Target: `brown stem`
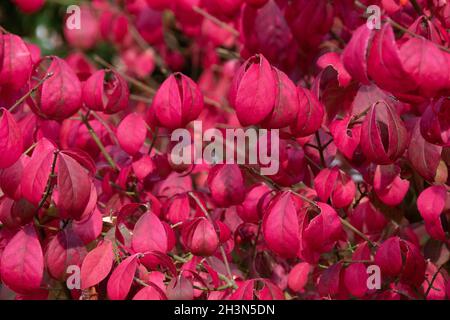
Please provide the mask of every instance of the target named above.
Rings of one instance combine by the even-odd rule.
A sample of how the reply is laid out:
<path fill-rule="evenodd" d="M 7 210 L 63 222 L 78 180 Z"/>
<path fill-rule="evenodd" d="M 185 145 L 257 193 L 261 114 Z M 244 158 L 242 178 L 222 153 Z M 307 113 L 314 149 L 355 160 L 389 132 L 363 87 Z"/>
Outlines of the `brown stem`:
<path fill-rule="evenodd" d="M 130 94 L 130 99 L 138 102 L 143 102 L 148 104 L 152 103 L 152 99 L 150 98 L 149 98 L 134 94 Z"/>
<path fill-rule="evenodd" d="M 349 126 L 351 126 L 355 124 L 363 117 L 367 115 L 370 110 L 372 106 L 370 106 L 365 109 L 365 110 L 358 114 L 353 116 L 349 124 Z"/>
<path fill-rule="evenodd" d="M 237 286 L 234 281 L 234 280 L 228 260 L 224 249 L 222 245 L 220 245 L 220 250 L 223 260 L 229 279 L 233 284 L 233 288 L 237 288 Z M 188 195 L 195 201 L 197 205 L 202 211 L 210 222 L 214 225 L 214 222 L 208 212 L 196 195 L 192 192 L 188 192 Z"/>
<path fill-rule="evenodd" d="M 404 27 L 395 21 L 388 17 L 386 17 L 383 19 L 394 27 L 403 32 L 408 34 L 413 37 L 418 38 L 425 38 L 413 32 Z M 365 10 L 369 7 L 364 5 L 364 4 L 357 0 L 354 1 L 356 2 L 354 2 L 356 6 Z M 434 43 L 439 49 L 448 53 L 450 53 L 450 49 L 441 45 Z"/>
<path fill-rule="evenodd" d="M 321 163 L 324 168 L 326 167 L 326 163 L 323 151 L 325 151 L 324 150 L 321 143 L 320 135 L 318 131 L 316 131 L 315 135 L 318 146 L 317 148 L 319 152 Z"/>
<path fill-rule="evenodd" d="M 98 55 L 94 55 L 93 59 L 98 63 L 103 66 L 112 70 L 113 70 L 119 74 L 127 81 L 142 90 L 148 93 L 152 96 L 155 94 L 156 90 L 144 83 L 127 75 L 127 74 L 119 70 L 115 67 L 107 62 L 99 56 Z"/>
<path fill-rule="evenodd" d="M 32 88 L 23 96 L 14 103 L 14 105 L 8 110 L 11 112 L 17 107 L 21 104 L 31 95 L 36 92 L 41 85 L 48 79 L 52 76 L 53 76 L 53 73 L 51 72 L 49 73 L 47 73 L 44 78 L 43 78 Z"/>
<path fill-rule="evenodd" d="M 411 3 L 416 12 L 420 15 L 423 15 L 423 12 L 420 6 L 417 1 L 418 0 L 411 0 Z"/>
<path fill-rule="evenodd" d="M 105 147 L 96 133 L 90 124 L 88 120 L 89 111 L 86 115 L 83 115 L 80 111 L 80 116 L 82 117 L 82 121 L 87 128 L 90 135 L 94 141 L 109 164 L 114 170 L 118 171 L 118 167 L 114 160 L 112 158 L 107 151 Z"/>
<path fill-rule="evenodd" d="M 90 113 L 91 114 L 99 121 L 108 132 L 113 142 L 117 145 L 119 144 L 116 136 L 111 128 L 107 122 L 106 124 L 106 121 L 94 111 L 91 110 Z"/>
<path fill-rule="evenodd" d="M 0 31 L 6 34 L 10 34 L 10 32 L 6 30 L 3 26 L 0 25 Z"/>
<path fill-rule="evenodd" d="M 266 182 L 275 189 L 277 190 L 281 190 L 282 188 L 282 187 L 266 176 L 265 176 L 261 174 L 256 170 L 255 169 L 245 165 L 241 165 L 241 166 L 251 173 L 257 176 Z"/>
<path fill-rule="evenodd" d="M 156 127 L 155 130 L 154 134 L 153 132 L 153 137 L 148 151 L 148 155 L 150 155 L 152 151 L 158 137 L 158 127 Z"/>
<path fill-rule="evenodd" d="M 164 63 L 164 61 L 148 43 L 143 38 L 139 32 L 134 25 L 134 24 L 130 23 L 130 33 L 133 38 L 143 50 L 147 50 L 149 49 L 153 50 L 156 65 L 157 65 L 160 70 L 163 74 L 163 75 L 167 76 L 170 72 L 167 68 Z"/>
<path fill-rule="evenodd" d="M 437 277 L 444 265 L 443 263 L 438 269 L 434 275 L 433 276 L 429 284 L 429 288 L 428 286 L 426 293 L 425 291 L 424 298 L 426 299 L 428 295 L 432 288 L 433 284 Z"/>
<path fill-rule="evenodd" d="M 373 247 L 379 246 L 378 245 L 370 240 L 365 234 L 360 231 L 349 222 L 346 220 L 340 217 L 339 218 L 340 220 L 343 225 L 358 235 L 366 241 Z"/>
<path fill-rule="evenodd" d="M 201 8 L 197 6 L 193 6 L 193 10 L 204 17 L 205 18 L 211 21 L 220 27 L 228 31 L 232 34 L 237 37 L 239 36 L 239 31 L 234 28 L 228 24 L 220 20 L 216 17 L 207 12 Z"/>
<path fill-rule="evenodd" d="M 53 181 L 55 177 L 55 171 L 57 158 L 59 151 L 60 150 L 55 150 L 54 152 L 53 161 L 51 167 L 51 172 L 48 178 L 46 188 L 44 192 L 44 194 L 41 200 L 38 205 L 37 210 L 36 208 L 36 213 L 40 212 L 39 211 L 44 205 L 47 200 L 51 195 L 53 190 L 53 185 L 54 187 Z"/>

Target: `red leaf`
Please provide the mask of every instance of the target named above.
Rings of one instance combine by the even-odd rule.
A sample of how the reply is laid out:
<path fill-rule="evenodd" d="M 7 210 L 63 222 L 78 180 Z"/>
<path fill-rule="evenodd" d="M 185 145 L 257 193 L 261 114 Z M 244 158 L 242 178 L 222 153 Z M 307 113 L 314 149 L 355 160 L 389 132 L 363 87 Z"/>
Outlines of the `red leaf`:
<path fill-rule="evenodd" d="M 22 155 L 13 165 L 6 169 L 0 170 L 0 187 L 5 194 L 9 197 L 17 200 L 22 197 L 21 182 L 24 169 L 30 160 L 28 156 L 22 154 Z"/>
<path fill-rule="evenodd" d="M 152 286 L 147 286 L 140 290 L 133 298 L 133 300 L 164 300 L 160 293 L 157 289 Z"/>
<path fill-rule="evenodd" d="M 107 277 L 112 267 L 114 256 L 112 241 L 105 240 L 100 244 L 96 248 L 89 252 L 83 261 L 81 268 L 81 289 L 86 289 L 95 285 L 99 283 Z"/>
<path fill-rule="evenodd" d="M 318 197 L 322 202 L 326 202 L 329 198 L 334 188 L 339 174 L 339 170 L 336 166 L 331 169 L 325 168 L 317 174 L 314 180 L 314 188 L 316 189 Z"/>
<path fill-rule="evenodd" d="M 270 64 L 263 55 L 257 55 L 248 59 L 240 68 L 237 72 L 232 82 L 229 94 L 229 99 L 230 103 L 236 111 L 237 116 L 242 126 L 247 126 L 259 123 L 265 119 L 272 111 L 274 107 L 277 92 L 276 81 Z"/>
<path fill-rule="evenodd" d="M 324 117 L 325 112 L 323 104 L 319 100 L 310 90 L 301 87 L 297 87 L 297 89 L 299 100 L 299 111 L 295 120 L 291 127 L 293 134 L 300 137 L 304 137 L 310 135 L 315 132 L 321 127 Z"/>
<path fill-rule="evenodd" d="M 381 244 L 376 253 L 375 258 L 375 262 L 380 268 L 383 273 L 389 276 L 397 276 L 401 272 L 403 263 L 402 258 L 400 247 L 400 239 L 397 237 L 392 237 L 387 240 Z"/>
<path fill-rule="evenodd" d="M 363 297 L 368 289 L 367 284 L 367 280 L 368 276 L 366 266 L 362 263 L 351 263 L 344 271 L 344 278 L 343 280 L 346 287 L 350 294 L 358 298 Z"/>
<path fill-rule="evenodd" d="M 32 71 L 32 61 L 30 52 L 24 41 L 19 36 L 12 34 L 5 34 L 3 37 L 4 43 L 3 54 L 3 58 L 1 62 L 0 75 L 0 84 L 11 87 L 15 91 L 23 87 L 28 81 Z"/>
<path fill-rule="evenodd" d="M 375 192 L 380 200 L 384 203 L 389 206 L 397 206 L 402 202 L 408 191 L 410 183 L 409 180 L 403 179 L 400 176 L 401 168 L 393 164 L 391 165 L 377 166 L 375 171 L 373 185 Z"/>
<path fill-rule="evenodd" d="M 390 23 L 386 23 L 379 32 L 375 34 L 370 51 L 368 62 L 368 72 L 370 76 L 380 88 L 393 92 L 405 92 L 416 88 L 416 83 L 409 74 L 405 71 L 396 41 L 392 26 Z"/>
<path fill-rule="evenodd" d="M 219 243 L 219 239 L 216 231 L 213 225 L 207 219 L 203 217 L 199 217 L 183 225 L 182 235 L 183 243 L 187 248 L 190 251 L 195 255 L 200 256 L 210 256 L 214 254 L 218 247 Z"/>
<path fill-rule="evenodd" d="M 346 158 L 351 159 L 353 158 L 353 155 L 356 149 L 359 145 L 360 141 L 361 126 L 357 125 L 353 126 L 350 130 L 348 126 L 352 117 L 348 116 L 341 120 L 336 120 L 331 123 L 329 128 L 334 140 L 336 146 L 342 154 L 344 154 Z"/>
<path fill-rule="evenodd" d="M 328 52 L 320 57 L 317 62 L 317 64 L 320 68 L 324 69 L 329 66 L 333 67 L 336 71 L 338 75 L 338 80 L 339 84 L 341 87 L 345 87 L 349 84 L 351 80 L 351 76 L 350 75 L 345 68 L 341 61 L 341 58 L 338 53 L 334 52 Z"/>
<path fill-rule="evenodd" d="M 442 147 L 432 144 L 426 141 L 423 137 L 420 130 L 420 121 L 417 121 L 415 126 L 412 132 L 412 136 L 410 142 L 408 150 L 408 157 L 412 165 L 417 172 L 425 179 L 431 182 L 435 180 L 436 173 L 441 157 Z"/>
<path fill-rule="evenodd" d="M 101 233 L 103 225 L 102 216 L 101 212 L 96 208 L 91 214 L 87 215 L 81 220 L 73 220 L 72 225 L 73 232 L 77 234 L 83 242 L 86 245 L 95 240 Z"/>
<path fill-rule="evenodd" d="M 288 278 L 288 284 L 289 288 L 295 292 L 301 293 L 304 292 L 304 288 L 308 281 L 308 277 L 310 272 L 313 268 L 311 265 L 305 262 L 304 262 L 297 264 L 290 272 Z"/>
<path fill-rule="evenodd" d="M 170 300 L 192 300 L 194 296 L 194 292 L 192 282 L 182 275 L 174 277 L 168 285 L 166 291 L 167 298 Z"/>
<path fill-rule="evenodd" d="M 19 231 L 10 241 L 4 250 L 1 259 L 1 266 L 0 268 L 2 281 L 10 288 L 18 293 L 25 294 L 30 293 L 40 288 L 41 283 L 43 279 L 44 265 L 44 260 L 41 246 L 37 234 L 33 225 L 29 224 Z"/>
<path fill-rule="evenodd" d="M 299 248 L 299 223 L 295 206 L 290 192 L 284 192 L 274 199 L 272 201 L 265 214 L 262 227 L 264 238 L 269 248 L 283 258 L 292 258 L 296 256 Z"/>
<path fill-rule="evenodd" d="M 107 289 L 108 297 L 112 300 L 122 300 L 126 298 L 129 292 L 138 266 L 138 255 L 132 255 L 127 258 L 121 262 L 113 272 L 110 277 L 107 284 Z"/>
<path fill-rule="evenodd" d="M 418 209 L 425 222 L 425 225 L 428 233 L 434 238 L 442 241 L 446 241 L 446 236 L 441 221 L 441 216 L 444 210 L 446 204 L 447 194 L 447 189 L 443 186 L 431 186 L 423 191 L 418 197 L 417 202 Z"/>
<path fill-rule="evenodd" d="M 325 296 L 333 296 L 339 294 L 341 285 L 342 285 L 341 280 L 342 262 L 338 262 L 330 267 L 324 271 L 320 277 L 318 284 L 317 289 L 320 295 Z"/>
<path fill-rule="evenodd" d="M 407 131 L 395 108 L 390 105 L 385 101 L 381 101 L 374 104 L 370 109 L 362 125 L 361 132 L 361 141 L 366 142 L 361 144 L 362 149 L 367 158 L 377 164 L 391 164 L 398 158 L 402 156 L 407 147 Z"/>
<path fill-rule="evenodd" d="M 371 39 L 373 36 L 373 31 L 364 24 L 353 32 L 352 37 L 350 41 L 345 48 L 342 55 L 342 60 L 346 68 L 353 78 L 364 84 L 368 85 L 370 83 L 368 78 L 367 71 L 367 62 L 368 54 L 370 46 Z"/>
<path fill-rule="evenodd" d="M 87 169 L 92 176 L 95 175 L 96 171 L 97 171 L 96 166 L 94 161 L 88 153 L 80 149 L 66 149 L 62 151 L 65 154 L 76 160 L 82 166 Z"/>
<path fill-rule="evenodd" d="M 211 190 L 211 195 L 215 203 L 219 206 L 224 207 L 239 204 L 244 200 L 245 194 L 245 188 L 243 176 L 240 167 L 236 164 L 220 164 L 214 166 L 209 172 L 207 181 L 209 189 Z"/>
<path fill-rule="evenodd" d="M 52 277 L 61 280 L 65 277 L 68 266 L 73 265 L 81 266 L 82 263 L 87 253 L 83 243 L 79 237 L 70 229 L 64 229 L 57 234 L 49 243 L 46 249 L 45 258 L 47 269 Z"/>
<path fill-rule="evenodd" d="M 124 151 L 131 155 L 138 153 L 145 141 L 147 133 L 147 126 L 142 116 L 136 113 L 131 113 L 125 117 L 119 125 L 117 129 L 117 137 L 120 145 Z"/>
<path fill-rule="evenodd" d="M 252 280 L 247 280 L 242 282 L 239 286 L 237 290 L 233 292 L 231 296 L 228 298 L 231 300 L 253 300 L 254 290 L 254 286 L 255 280 L 251 279 Z"/>
<path fill-rule="evenodd" d="M 21 131 L 17 123 L 14 118 L 9 111 L 3 108 L 0 108 L 0 112 L 3 113 L 0 119 L 0 155 L 1 153 L 0 162 L 0 169 L 8 168 L 14 164 L 20 157 L 23 151 L 23 140 Z"/>
<path fill-rule="evenodd" d="M 163 225 L 159 219 L 155 214 L 151 212 L 147 212 L 140 217 L 135 226 L 133 232 L 132 243 L 132 247 L 135 252 L 144 253 L 148 251 L 155 251 L 166 252 L 168 248 L 168 240 L 166 231 Z"/>
<path fill-rule="evenodd" d="M 55 149 L 54 145 L 49 141 L 44 138 L 39 140 L 33 152 L 31 159 L 25 167 L 23 173 L 21 185 L 23 197 L 24 197 L 33 204 L 37 206 L 40 202 L 48 182 L 54 155 L 53 153 Z"/>
<path fill-rule="evenodd" d="M 38 114 L 46 118 L 54 120 L 63 120 L 73 115 L 81 106 L 81 84 L 71 67 L 63 60 L 55 56 L 50 56 L 42 59 L 37 63 L 33 76 L 41 79 L 48 73 L 54 73 L 38 88 L 39 94 L 36 95 L 36 99 L 32 101 L 32 107 Z M 37 84 L 37 80 L 31 82 L 33 86 Z"/>
<path fill-rule="evenodd" d="M 198 117 L 203 108 L 203 97 L 199 87 L 192 79 L 180 73 L 172 74 L 172 75 L 163 82 L 153 99 L 152 109 L 160 125 L 167 128 L 172 129 L 183 127 L 190 122 Z"/>
<path fill-rule="evenodd" d="M 93 110 L 100 111 L 109 114 L 114 114 L 127 108 L 129 99 L 129 90 L 126 82 L 121 75 L 114 71 L 108 70 L 98 70 L 87 79 L 87 81 L 83 84 L 82 93 L 83 100 L 87 107 Z M 108 73 L 108 79 L 105 77 Z"/>
<path fill-rule="evenodd" d="M 89 202 L 91 193 L 91 182 L 84 168 L 73 158 L 61 151 L 58 156 L 58 167 L 57 182 L 59 195 L 58 202 L 58 206 L 62 211 L 62 215 L 66 217 L 70 217 L 77 220 L 81 218 Z"/>

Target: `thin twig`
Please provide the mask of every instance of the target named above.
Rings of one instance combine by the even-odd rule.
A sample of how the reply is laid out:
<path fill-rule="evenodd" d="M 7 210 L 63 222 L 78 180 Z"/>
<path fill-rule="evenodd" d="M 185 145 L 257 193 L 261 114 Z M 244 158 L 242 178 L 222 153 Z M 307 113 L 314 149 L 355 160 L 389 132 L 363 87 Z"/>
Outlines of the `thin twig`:
<path fill-rule="evenodd" d="M 216 17 L 207 12 L 201 8 L 197 6 L 192 6 L 193 10 L 204 17 L 205 18 L 211 21 L 215 24 L 224 29 L 228 31 L 232 34 L 237 37 L 239 36 L 240 32 L 228 24 L 222 21 Z"/>
<path fill-rule="evenodd" d="M 237 286 L 234 281 L 234 280 L 228 260 L 224 249 L 222 245 L 220 245 L 220 250 L 226 270 L 228 274 L 229 280 L 232 281 L 234 289 L 238 287 Z M 195 201 L 197 205 L 202 211 L 210 222 L 214 223 L 206 208 L 203 205 L 196 195 L 192 192 L 188 192 L 188 195 Z"/>
<path fill-rule="evenodd" d="M 420 38 L 424 39 L 424 37 L 415 33 L 404 27 L 395 21 L 388 17 L 385 17 L 384 20 L 391 25 L 401 31 L 411 36 L 416 38 Z M 355 2 L 354 2 L 356 6 L 362 9 L 367 10 L 368 7 L 359 1 L 355 0 Z M 434 43 L 434 45 L 443 51 L 450 53 L 450 49 L 441 45 Z"/>
<path fill-rule="evenodd" d="M 153 100 L 150 98 L 149 98 L 134 94 L 130 94 L 130 99 L 138 102 L 143 102 L 148 104 L 152 103 Z"/>
<path fill-rule="evenodd" d="M 153 132 L 153 137 L 148 151 L 148 155 L 150 155 L 152 151 L 158 137 L 158 127 L 156 127 L 154 134 Z"/>
<path fill-rule="evenodd" d="M 276 183 L 271 179 L 259 173 L 258 171 L 251 167 L 245 165 L 241 165 L 241 166 L 251 173 L 257 176 L 266 182 L 275 189 L 277 190 L 281 190 L 282 188 L 281 186 Z"/>
<path fill-rule="evenodd" d="M 49 73 L 48 73 L 32 88 L 23 96 L 14 103 L 14 105 L 8 110 L 11 112 L 18 106 L 24 102 L 29 96 L 36 92 L 43 83 L 52 76 L 53 76 L 53 73 L 51 72 Z"/>
<path fill-rule="evenodd" d="M 134 78 L 129 76 L 125 73 L 119 70 L 115 67 L 107 62 L 99 56 L 98 55 L 94 55 L 93 59 L 98 63 L 103 66 L 110 69 L 115 71 L 119 74 L 127 81 L 142 90 L 148 93 L 153 96 L 155 94 L 156 90 L 144 83 Z"/>
<path fill-rule="evenodd" d="M 134 25 L 135 24 L 130 24 L 130 33 L 133 38 L 137 43 L 143 50 L 152 50 L 155 61 L 156 64 L 162 73 L 163 75 L 167 76 L 170 72 L 167 68 L 164 63 L 164 61 L 150 45 L 143 38 L 139 32 Z"/>
<path fill-rule="evenodd" d="M 424 295 L 425 298 L 425 300 L 433 287 L 433 284 L 437 277 L 444 265 L 443 263 L 438 269 L 434 275 L 433 276 L 429 284 L 429 288 L 428 286 L 427 290 Z"/>
<path fill-rule="evenodd" d="M 88 120 L 88 116 L 89 112 L 87 115 L 83 115 L 80 111 L 80 116 L 82 117 L 82 121 L 88 130 L 89 133 L 92 138 L 109 164 L 114 170 L 118 171 L 118 167 L 117 165 L 111 156 L 110 156 L 105 147 L 96 133 L 90 124 Z"/>
<path fill-rule="evenodd" d="M 367 115 L 370 110 L 372 106 L 370 106 L 365 109 L 365 110 L 360 113 L 353 116 L 349 124 L 349 126 L 351 126 L 357 122 L 358 120 Z"/>
<path fill-rule="evenodd" d="M 423 14 L 422 8 L 420 6 L 417 1 L 418 0 L 411 0 L 411 3 L 413 7 L 418 14 L 422 16 Z"/>
<path fill-rule="evenodd" d="M 55 149 L 51 167 L 51 171 L 47 181 L 46 190 L 45 188 L 44 194 L 41 200 L 38 205 L 37 209 L 36 210 L 36 214 L 43 207 L 49 196 L 51 196 L 53 189 L 53 181 L 55 177 L 55 172 L 57 157 L 59 152 L 58 148 L 56 151 Z"/>
<path fill-rule="evenodd" d="M 365 234 L 360 231 L 349 222 L 341 217 L 339 217 L 340 220 L 343 225 L 358 235 L 366 241 L 373 247 L 379 246 L 368 238 Z"/>
<path fill-rule="evenodd" d="M 326 167 L 326 163 L 323 151 L 324 151 L 323 147 L 322 146 L 319 131 L 316 131 L 315 135 L 318 146 L 318 148 L 317 148 L 319 152 L 321 163 L 323 167 Z"/>
<path fill-rule="evenodd" d="M 99 121 L 108 132 L 113 142 L 117 145 L 119 144 L 116 136 L 111 128 L 107 122 L 94 111 L 92 110 L 89 112 Z"/>
<path fill-rule="evenodd" d="M 10 34 L 10 32 L 6 30 L 3 26 L 0 25 L 0 31 L 6 34 Z"/>

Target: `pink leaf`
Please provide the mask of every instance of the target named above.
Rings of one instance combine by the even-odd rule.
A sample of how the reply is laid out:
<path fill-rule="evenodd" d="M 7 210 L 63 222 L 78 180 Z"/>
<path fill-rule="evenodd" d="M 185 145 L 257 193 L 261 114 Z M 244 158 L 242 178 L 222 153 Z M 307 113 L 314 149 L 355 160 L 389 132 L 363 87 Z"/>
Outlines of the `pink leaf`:
<path fill-rule="evenodd" d="M 106 240 L 89 252 L 83 261 L 81 268 L 81 288 L 86 289 L 95 285 L 99 283 L 107 277 L 112 267 L 114 256 L 112 241 Z"/>
<path fill-rule="evenodd" d="M 135 113 L 131 113 L 125 117 L 119 125 L 117 129 L 117 137 L 120 145 L 128 154 L 133 155 L 139 152 L 145 141 L 147 133 L 147 126 L 141 115 Z"/>
<path fill-rule="evenodd" d="M 157 289 L 152 286 L 148 286 L 143 288 L 133 297 L 133 300 L 164 300 L 160 293 Z"/>
<path fill-rule="evenodd" d="M 444 210 L 446 204 L 447 194 L 447 189 L 443 186 L 431 186 L 423 191 L 418 197 L 417 202 L 418 209 L 425 222 L 425 225 L 428 233 L 434 238 L 442 241 L 446 241 L 446 236 L 441 221 L 441 216 Z"/>
<path fill-rule="evenodd" d="M 348 126 L 352 117 L 348 116 L 341 120 L 336 120 L 331 123 L 329 128 L 334 140 L 336 146 L 342 154 L 344 154 L 347 159 L 352 159 L 355 151 L 359 145 L 360 141 L 361 125 L 355 125 L 351 130 Z"/>
<path fill-rule="evenodd" d="M 237 116 L 242 126 L 247 126 L 261 122 L 272 112 L 275 102 L 277 91 L 276 84 L 276 80 L 270 64 L 263 55 L 257 55 L 250 58 L 244 63 L 236 74 L 233 80 L 230 91 L 229 96 L 230 103 L 236 111 Z"/>
<path fill-rule="evenodd" d="M 4 250 L 1 259 L 1 266 L 0 268 L 2 281 L 10 288 L 18 293 L 27 294 L 39 289 L 43 279 L 44 265 L 44 260 L 41 246 L 35 229 L 33 225 L 29 224 L 19 231 L 10 241 Z"/>
<path fill-rule="evenodd" d="M 0 108 L 0 113 L 2 113 L 0 120 L 0 154 L 2 155 L 0 158 L 0 169 L 8 168 L 14 164 L 20 157 L 23 151 L 23 140 L 21 131 L 17 123 L 14 118 L 9 111 L 3 108 Z"/>
<path fill-rule="evenodd" d="M 73 230 L 83 242 L 86 245 L 95 240 L 101 233 L 103 225 L 102 216 L 101 212 L 96 208 L 90 214 L 83 217 L 82 220 L 74 220 L 72 223 L 72 228 Z"/>
<path fill-rule="evenodd" d="M 426 141 L 422 135 L 420 131 L 420 123 L 418 120 L 412 132 L 412 136 L 410 142 L 408 150 L 408 157 L 412 165 L 417 172 L 425 179 L 429 181 L 435 181 L 436 172 L 441 158 L 442 147 L 432 144 Z"/>
<path fill-rule="evenodd" d="M 282 257 L 287 258 L 292 258 L 296 256 L 299 246 L 299 223 L 295 206 L 290 192 L 284 192 L 276 198 L 272 200 L 265 214 L 262 228 L 265 241 L 270 249 Z"/>
<path fill-rule="evenodd" d="M 402 202 L 408 191 L 410 184 L 409 180 L 402 179 L 400 175 L 400 169 L 397 165 L 391 164 L 393 165 L 377 166 L 375 171 L 373 185 L 375 192 L 380 200 L 384 203 L 389 206 L 397 206 Z"/>
<path fill-rule="evenodd" d="M 168 247 L 168 240 L 166 231 L 163 225 L 160 220 L 155 214 L 151 212 L 147 212 L 142 215 L 137 222 L 134 228 L 132 240 L 132 249 L 136 252 L 144 253 L 148 251 L 155 251 L 166 252 Z"/>
<path fill-rule="evenodd" d="M 344 271 L 344 279 L 343 279 L 345 286 L 352 296 L 359 298 L 363 297 L 368 289 L 367 286 L 367 279 L 368 275 L 366 266 L 362 263 L 351 263 Z"/>
<path fill-rule="evenodd" d="M 85 169 L 74 159 L 71 156 L 67 155 L 62 151 L 58 156 L 58 165 L 57 182 L 59 195 L 58 202 L 58 206 L 62 211 L 63 216 L 72 218 L 77 220 L 81 218 L 89 202 L 91 193 L 91 182 Z"/>
<path fill-rule="evenodd" d="M 112 300 L 122 300 L 126 298 L 129 292 L 138 266 L 138 255 L 132 255 L 127 258 L 121 262 L 113 272 L 110 277 L 108 281 L 107 288 L 108 297 Z"/>
<path fill-rule="evenodd" d="M 312 266 L 305 262 L 304 262 L 297 264 L 290 272 L 288 278 L 288 284 L 289 288 L 295 292 L 299 292 L 300 293 L 304 292 L 304 288 L 308 281 L 308 277 L 311 270 L 312 270 Z"/>
<path fill-rule="evenodd" d="M 81 266 L 83 260 L 87 253 L 83 243 L 79 237 L 70 229 L 63 229 L 49 242 L 46 249 L 45 258 L 46 265 L 49 272 L 52 277 L 61 280 L 65 277 L 68 266 L 73 265 Z"/>
<path fill-rule="evenodd" d="M 168 285 L 166 293 L 169 300 L 192 300 L 194 296 L 194 292 L 192 282 L 182 275 L 178 276 L 179 277 L 174 277 Z"/>
<path fill-rule="evenodd" d="M 373 31 L 366 26 L 366 24 L 364 24 L 354 31 L 351 39 L 344 50 L 342 55 L 342 59 L 345 67 L 348 71 L 351 76 L 360 82 L 366 85 L 370 83 L 368 78 L 367 71 L 367 62 L 371 39 L 373 35 Z"/>
<path fill-rule="evenodd" d="M 54 155 L 53 153 L 55 149 L 54 145 L 49 141 L 44 138 L 39 140 L 33 152 L 31 159 L 25 167 L 23 173 L 21 185 L 23 197 L 24 197 L 33 204 L 37 206 L 41 200 L 48 182 Z"/>

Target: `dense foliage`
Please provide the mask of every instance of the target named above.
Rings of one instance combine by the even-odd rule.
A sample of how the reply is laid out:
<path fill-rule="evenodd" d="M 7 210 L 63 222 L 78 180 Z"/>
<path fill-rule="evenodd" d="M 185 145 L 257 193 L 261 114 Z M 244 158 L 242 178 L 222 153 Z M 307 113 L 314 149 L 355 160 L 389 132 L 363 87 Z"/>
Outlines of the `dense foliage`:
<path fill-rule="evenodd" d="M 5 299 L 450 299 L 450 228 L 450 56 L 449 52 L 450 2 L 441 0 L 77 0 L 3 0 L 0 6 L 0 184 L 0 298 Z M 209 128 L 223 134 L 227 129 L 249 128 L 279 133 L 279 144 L 270 144 L 280 153 L 276 174 L 262 175 L 263 160 L 244 164 L 216 162 L 178 163 L 171 157 L 178 146 L 172 136 L 179 128 L 187 128 L 196 139 Z M 203 132 L 194 131 L 194 120 L 201 121 Z M 183 147 L 186 152 L 196 148 L 194 142 Z M 375 283 L 378 269 L 381 273 L 379 287 Z"/>

